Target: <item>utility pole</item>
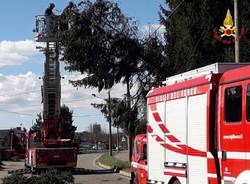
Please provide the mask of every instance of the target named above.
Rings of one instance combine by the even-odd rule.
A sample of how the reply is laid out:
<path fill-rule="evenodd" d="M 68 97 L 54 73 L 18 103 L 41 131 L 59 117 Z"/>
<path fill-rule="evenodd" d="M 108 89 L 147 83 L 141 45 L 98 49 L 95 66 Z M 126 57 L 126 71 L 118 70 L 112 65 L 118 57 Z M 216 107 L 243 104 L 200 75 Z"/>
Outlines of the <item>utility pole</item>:
<path fill-rule="evenodd" d="M 238 19 L 238 0 L 234 0 L 234 20 L 236 29 L 235 36 L 235 63 L 239 63 L 239 34 Z"/>
<path fill-rule="evenodd" d="M 117 140 L 116 139 L 117 142 L 117 152 L 119 152 L 119 126 L 117 124 L 117 138 L 116 136 Z"/>
<path fill-rule="evenodd" d="M 132 123 L 130 118 L 131 110 L 131 100 L 130 91 L 129 80 L 128 78 L 126 82 L 127 88 L 127 101 L 128 113 L 128 117 L 127 120 L 128 118 L 127 122 L 128 126 L 129 131 L 128 129 L 129 134 L 128 137 L 129 135 L 128 144 L 129 142 L 128 147 L 129 160 L 131 163 L 132 152 L 133 146 L 133 142 L 132 135 L 134 132 L 134 126 L 133 121 Z"/>
<path fill-rule="evenodd" d="M 112 136 L 111 123 L 112 123 L 111 120 L 112 122 L 111 115 L 111 102 L 110 93 L 110 89 L 108 92 L 108 106 L 109 120 L 109 155 L 112 156 Z"/>
<path fill-rule="evenodd" d="M 95 95 L 96 94 L 93 94 L 91 95 L 97 98 L 99 98 L 106 101 L 107 103 L 108 113 L 107 111 L 108 115 L 109 131 L 108 142 L 109 140 L 109 154 L 110 156 L 114 155 L 112 153 L 112 129 L 111 131 L 112 124 L 111 109 L 111 103 L 110 90 L 108 90 L 108 101 L 105 100 L 107 99 L 104 99 Z"/>

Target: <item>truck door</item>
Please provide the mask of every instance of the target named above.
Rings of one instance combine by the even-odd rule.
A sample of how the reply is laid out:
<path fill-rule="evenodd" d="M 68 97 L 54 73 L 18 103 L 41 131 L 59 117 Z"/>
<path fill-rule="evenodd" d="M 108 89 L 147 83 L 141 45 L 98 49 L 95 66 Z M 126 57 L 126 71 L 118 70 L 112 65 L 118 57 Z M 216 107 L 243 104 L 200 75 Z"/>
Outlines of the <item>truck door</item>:
<path fill-rule="evenodd" d="M 249 155 L 250 149 L 250 80 L 249 80 L 245 82 L 246 95 L 245 100 L 246 98 L 245 106 L 244 104 L 245 110 L 244 110 L 246 113 L 246 128 L 245 133 L 246 149 L 246 157 L 247 163 L 246 161 L 246 166 L 248 169 L 249 171 L 250 165 L 250 153 Z"/>
<path fill-rule="evenodd" d="M 147 176 L 147 146 L 146 142 L 143 141 L 143 139 L 141 140 L 136 140 L 134 144 L 134 146 L 132 158 L 132 167 L 134 174 L 134 178 L 132 178 L 132 183 L 145 184 L 146 184 Z"/>
<path fill-rule="evenodd" d="M 219 132 L 219 144 L 221 159 L 221 171 L 222 179 L 226 182 L 224 183 L 233 184 L 237 177 L 241 171 L 245 170 L 246 164 L 245 166 L 246 152 L 246 128 L 247 128 L 245 120 L 245 116 L 243 112 L 245 111 L 244 104 L 246 100 L 244 100 L 244 96 L 246 89 L 244 86 L 244 82 L 234 82 L 236 83 L 225 84 L 220 86 L 220 98 L 219 102 L 220 110 L 220 115 L 219 119 L 220 123 Z"/>
<path fill-rule="evenodd" d="M 147 166 L 146 168 L 147 164 L 147 144 L 142 142 L 140 148 L 140 158 L 138 166 L 139 166 L 138 171 L 139 177 L 138 175 L 139 179 L 139 183 L 142 184 L 146 184 L 147 182 L 147 168 L 146 170 Z"/>

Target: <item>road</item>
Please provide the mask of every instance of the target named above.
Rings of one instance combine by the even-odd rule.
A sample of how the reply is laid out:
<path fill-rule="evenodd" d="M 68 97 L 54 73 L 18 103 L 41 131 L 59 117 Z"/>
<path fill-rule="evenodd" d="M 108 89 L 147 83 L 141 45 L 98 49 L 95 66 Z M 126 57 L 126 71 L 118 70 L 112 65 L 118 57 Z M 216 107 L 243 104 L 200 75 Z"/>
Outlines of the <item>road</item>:
<path fill-rule="evenodd" d="M 91 175 L 79 175 L 75 176 L 75 183 L 78 184 L 83 184 L 87 183 L 94 184 L 128 184 L 129 182 L 129 178 L 121 176 L 122 175 L 116 174 L 95 174 Z M 99 170 L 101 168 L 96 167 L 94 163 L 93 164 L 94 160 L 101 154 L 95 153 L 91 153 L 93 154 L 83 154 L 78 156 L 78 163 L 77 167 L 82 168 L 94 169 L 98 169 Z"/>
<path fill-rule="evenodd" d="M 8 176 L 8 171 L 11 170 L 18 169 L 22 169 L 24 166 L 24 162 L 19 162 L 7 161 L 3 161 L 3 165 L 4 164 L 0 170 L 0 183 L 2 183 L 2 179 L 7 176 Z"/>
<path fill-rule="evenodd" d="M 74 175 L 75 181 L 76 184 L 89 184 L 87 183 L 94 184 L 128 184 L 129 182 L 129 178 L 113 173 L 105 173 L 105 169 L 104 172 L 97 172 L 100 174 L 90 174 L 78 175 Z M 92 169 L 96 170 L 100 170 L 94 163 L 95 159 L 101 154 L 99 153 L 91 153 L 89 154 L 84 154 L 78 155 L 78 162 L 77 167 L 80 168 Z M 7 176 L 8 174 L 8 170 L 21 169 L 23 168 L 24 162 L 19 162 L 6 161 L 2 162 L 4 163 L 3 169 L 0 170 L 0 183 L 2 183 L 1 179 Z"/>

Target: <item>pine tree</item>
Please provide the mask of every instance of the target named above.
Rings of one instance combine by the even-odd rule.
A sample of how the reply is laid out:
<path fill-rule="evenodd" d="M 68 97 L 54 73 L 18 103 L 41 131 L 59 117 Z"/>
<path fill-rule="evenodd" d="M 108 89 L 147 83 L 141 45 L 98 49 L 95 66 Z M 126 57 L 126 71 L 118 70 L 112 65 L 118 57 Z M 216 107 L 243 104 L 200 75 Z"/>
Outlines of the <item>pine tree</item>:
<path fill-rule="evenodd" d="M 61 138 L 66 139 L 73 139 L 76 131 L 77 127 L 73 125 L 74 120 L 73 119 L 73 111 L 69 109 L 69 107 L 65 105 L 62 105 L 60 109 L 61 113 L 60 116 L 61 120 L 62 132 Z M 34 124 L 31 128 L 33 131 L 41 131 L 43 128 L 43 124 L 42 113 L 38 113 L 40 114 L 37 114 L 36 122 Z"/>
<path fill-rule="evenodd" d="M 34 124 L 34 126 L 33 124 L 31 129 L 34 131 L 38 131 L 42 129 L 43 125 L 42 114 L 40 113 L 38 114 L 37 115 L 37 119 L 35 120 L 36 122 Z"/>
<path fill-rule="evenodd" d="M 73 111 L 69 109 L 69 107 L 64 104 L 64 105 L 61 106 L 61 113 L 60 117 L 61 115 L 62 125 L 62 138 L 67 139 L 65 138 L 73 139 L 75 134 L 75 132 L 77 128 L 77 127 L 73 125 L 74 120 L 73 119 Z"/>
<path fill-rule="evenodd" d="M 217 62 L 234 62 L 234 44 L 225 44 L 216 40 L 214 37 L 216 32 L 223 23 L 228 9 L 230 9 L 233 17 L 233 0 L 225 0 L 215 1 L 205 0 L 201 1 L 197 0 L 166 0 L 166 4 L 169 8 L 169 9 L 161 7 L 161 22 L 165 25 L 166 29 L 165 35 L 166 43 L 165 51 L 169 65 L 171 69 L 170 75 L 206 65 Z M 250 22 L 249 16 L 247 11 L 249 8 L 249 2 L 241 2 L 240 10 L 242 18 L 240 22 L 248 27 L 247 22 Z M 246 37 L 242 39 L 242 47 L 241 57 L 241 61 L 247 61 L 245 56 L 249 51 L 245 51 L 248 47 L 249 41 L 247 32 Z M 171 17 L 167 17 L 171 14 Z"/>
<path fill-rule="evenodd" d="M 238 4 L 239 10 L 239 24 L 241 25 L 241 29 L 239 30 L 240 32 L 242 28 L 243 29 L 245 30 L 245 34 L 242 37 L 240 41 L 240 62 L 250 62 L 249 60 L 250 52 L 250 12 L 249 14 L 250 6 L 250 2 L 248 1 L 238 1 L 239 5 Z"/>

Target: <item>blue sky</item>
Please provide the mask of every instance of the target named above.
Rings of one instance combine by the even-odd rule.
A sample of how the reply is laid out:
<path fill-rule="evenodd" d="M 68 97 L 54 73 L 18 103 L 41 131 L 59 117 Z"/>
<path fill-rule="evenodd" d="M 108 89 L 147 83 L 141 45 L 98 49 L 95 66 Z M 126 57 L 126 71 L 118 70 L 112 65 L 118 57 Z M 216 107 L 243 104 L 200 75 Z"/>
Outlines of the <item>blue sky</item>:
<path fill-rule="evenodd" d="M 56 6 L 56 10 L 62 10 L 66 6 L 69 1 L 67 0 L 56 0 L 52 1 L 46 0 L 10 0 L 6 1 L 2 1 L 0 9 L 0 22 L 2 23 L 0 31 L 0 40 L 11 40 L 13 41 L 18 40 L 29 39 L 33 39 L 33 35 L 32 30 L 34 27 L 34 19 L 35 15 L 42 14 L 47 7 L 49 3 L 53 2 Z M 130 17 L 134 17 L 140 25 L 144 25 L 150 23 L 158 23 L 158 19 L 159 19 L 158 15 L 159 5 L 165 1 L 163 0 L 118 0 L 114 2 L 118 3 L 126 15 Z"/>
<path fill-rule="evenodd" d="M 52 1 L 46 0 L 10 0 L 1 2 L 0 11 L 0 20 L 1 24 L 0 33 L 0 129 L 14 127 L 21 124 L 27 128 L 31 125 L 32 120 L 34 121 L 37 113 L 41 111 L 41 103 L 40 86 L 42 81 L 38 79 L 43 74 L 43 55 L 35 51 L 34 34 L 33 32 L 35 15 L 43 14 L 49 3 L 54 3 L 57 10 L 62 10 L 67 4 L 69 0 L 56 0 Z M 101 103 L 102 101 L 91 97 L 91 93 L 98 93 L 93 89 L 87 89 L 81 88 L 77 90 L 68 84 L 68 79 L 74 79 L 80 76 L 77 74 L 70 74 L 62 70 L 61 73 L 65 78 L 62 82 L 62 102 L 65 102 L 68 106 L 74 110 L 75 118 L 75 122 L 78 127 L 78 131 L 86 130 L 90 123 L 100 122 L 105 128 L 108 125 L 102 115 L 96 110 L 90 107 L 90 103 L 93 102 Z M 126 16 L 133 17 L 141 28 L 150 24 L 155 25 L 159 24 L 159 18 L 158 13 L 160 4 L 164 4 L 164 0 L 118 0 L 114 1 L 119 4 Z M 124 90 L 122 85 L 118 85 L 110 92 L 115 96 L 121 96 Z M 107 92 L 101 92 L 100 96 L 105 97 Z"/>

